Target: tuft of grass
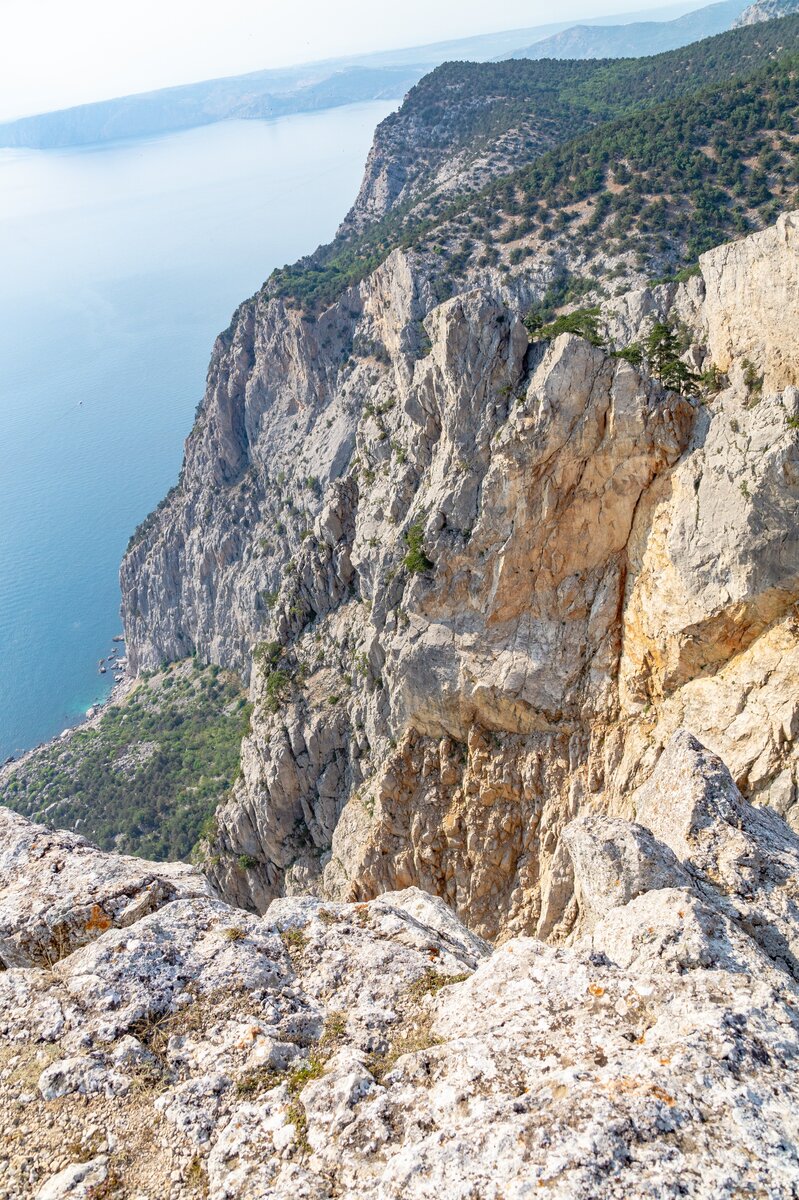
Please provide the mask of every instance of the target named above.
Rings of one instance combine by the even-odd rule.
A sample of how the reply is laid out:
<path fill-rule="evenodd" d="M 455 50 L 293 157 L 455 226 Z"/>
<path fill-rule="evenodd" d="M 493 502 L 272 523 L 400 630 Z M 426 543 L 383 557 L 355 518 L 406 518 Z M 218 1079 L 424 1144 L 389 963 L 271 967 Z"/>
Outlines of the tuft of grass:
<path fill-rule="evenodd" d="M 286 950 L 293 961 L 302 957 L 308 943 L 308 939 L 304 932 L 300 929 L 295 927 L 291 927 L 280 932 L 280 937 Z"/>
<path fill-rule="evenodd" d="M 157 1063 L 149 1062 L 142 1062 L 137 1064 L 130 1073 L 132 1094 L 150 1097 L 155 1094 L 165 1091 L 169 1084 L 169 1080 L 163 1067 Z"/>
<path fill-rule="evenodd" d="M 185 1178 L 186 1185 L 201 1197 L 207 1197 L 209 1194 L 209 1182 L 206 1168 L 202 1160 L 199 1155 L 195 1154 L 188 1166 Z"/>
<path fill-rule="evenodd" d="M 469 973 L 465 973 L 454 975 L 445 975 L 429 967 L 417 980 L 413 982 L 407 990 L 406 994 L 411 1001 L 419 1002 L 427 995 L 435 995 L 444 987 L 464 981 L 471 977 Z"/>
<path fill-rule="evenodd" d="M 346 1014 L 339 1011 L 334 1011 L 328 1015 L 320 1041 L 320 1045 L 327 1048 L 335 1045 L 343 1039 L 346 1032 Z"/>
<path fill-rule="evenodd" d="M 103 1182 L 93 1186 L 88 1194 L 89 1200 L 125 1200 L 127 1192 L 122 1176 L 113 1167 L 108 1170 L 108 1174 Z M 207 1191 L 203 1194 L 207 1196 Z"/>
<path fill-rule="evenodd" d="M 400 1001 L 406 1013 L 402 1027 L 386 1051 L 372 1055 L 367 1064 L 369 1071 L 378 1082 L 382 1081 L 404 1055 L 420 1053 L 441 1044 L 442 1040 L 432 1033 L 432 1013 L 423 1009 L 420 1005 L 426 996 L 437 994 L 443 987 L 464 981 L 470 977 L 469 973 L 448 976 L 429 968 L 407 988 Z"/>
<path fill-rule="evenodd" d="M 412 1025 L 406 1026 L 385 1052 L 372 1055 L 367 1061 L 367 1068 L 377 1082 L 382 1082 L 394 1067 L 399 1059 L 406 1055 L 424 1052 L 442 1043 L 441 1039 L 432 1034 L 432 1019 L 428 1014 L 424 1014 Z"/>
<path fill-rule="evenodd" d="M 258 1013 L 257 1003 L 249 992 L 235 985 L 204 994 L 173 1012 L 169 1011 L 144 1017 L 132 1024 L 128 1032 L 140 1041 L 163 1063 L 170 1038 L 176 1036 L 203 1035 L 219 1020 L 222 1014 L 232 1012 L 239 1016 Z"/>
<path fill-rule="evenodd" d="M 303 1156 L 311 1151 L 307 1136 L 308 1130 L 307 1117 L 300 1096 L 307 1083 L 323 1074 L 324 1070 L 322 1062 L 312 1054 L 308 1061 L 289 1072 L 286 1081 L 290 1101 L 287 1110 L 288 1121 L 295 1127 L 295 1145 Z"/>
<path fill-rule="evenodd" d="M 280 1084 L 283 1080 L 283 1074 L 267 1066 L 258 1066 L 247 1071 L 236 1081 L 235 1088 L 237 1095 L 243 1098 L 250 1098 L 272 1089 Z"/>

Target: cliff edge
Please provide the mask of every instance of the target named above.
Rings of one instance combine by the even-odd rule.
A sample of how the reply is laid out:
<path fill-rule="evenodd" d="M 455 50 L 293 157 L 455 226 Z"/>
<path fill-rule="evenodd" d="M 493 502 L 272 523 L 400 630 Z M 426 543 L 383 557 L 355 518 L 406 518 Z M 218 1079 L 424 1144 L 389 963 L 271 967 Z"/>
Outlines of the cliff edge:
<path fill-rule="evenodd" d="M 627 798 L 635 821 L 588 813 L 565 826 L 562 841 L 575 881 L 576 925 L 565 948 L 518 936 L 493 949 L 465 928 L 443 902 L 411 887 L 359 905 L 300 898 L 275 900 L 263 918 L 243 913 L 203 893 L 201 880 L 183 877 L 180 893 L 121 909 L 112 897 L 128 868 L 120 860 L 80 847 L 81 869 L 47 874 L 66 850 L 62 837 L 0 810 L 4 855 L 0 863 L 0 1023 L 3 1136 L 0 1183 L 5 1195 L 43 1200 L 127 1195 L 149 1200 L 286 1200 L 356 1196 L 373 1200 L 526 1196 L 535 1188 L 568 1200 L 641 1196 L 721 1198 L 736 1194 L 791 1196 L 799 1178 L 795 1077 L 799 1051 L 799 937 L 794 884 L 799 868 L 799 839 L 774 812 L 747 805 L 722 762 L 683 730 L 671 740 L 650 783 Z M 62 938 L 63 918 L 76 897 L 95 897 L 77 945 Z"/>

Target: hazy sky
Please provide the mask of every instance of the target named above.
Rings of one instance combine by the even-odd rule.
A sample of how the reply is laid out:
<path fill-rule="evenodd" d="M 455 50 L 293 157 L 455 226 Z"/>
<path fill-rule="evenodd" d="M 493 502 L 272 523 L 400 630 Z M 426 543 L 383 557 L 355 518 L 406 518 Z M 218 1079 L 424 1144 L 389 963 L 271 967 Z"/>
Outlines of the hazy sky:
<path fill-rule="evenodd" d="M 183 82 L 357 52 L 426 43 L 454 37 L 653 6 L 665 0 L 561 0 L 556 6 L 547 0 L 380 0 L 0 0 L 0 119 Z"/>

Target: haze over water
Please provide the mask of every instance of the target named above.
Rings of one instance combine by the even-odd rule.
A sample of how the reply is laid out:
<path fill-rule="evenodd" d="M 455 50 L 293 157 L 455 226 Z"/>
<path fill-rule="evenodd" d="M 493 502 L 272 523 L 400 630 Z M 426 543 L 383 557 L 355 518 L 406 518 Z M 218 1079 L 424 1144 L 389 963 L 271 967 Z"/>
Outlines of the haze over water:
<path fill-rule="evenodd" d="M 394 105 L 370 103 L 267 122 L 230 122 L 166 137 L 70 151 L 0 151 L 0 761 L 57 734 L 109 691 L 111 679 L 96 672 L 120 628 L 118 569 L 129 535 L 177 479 L 185 437 L 202 394 L 212 343 L 240 301 L 257 289 L 273 267 L 295 259 L 330 237 L 355 196 L 375 126 Z"/>

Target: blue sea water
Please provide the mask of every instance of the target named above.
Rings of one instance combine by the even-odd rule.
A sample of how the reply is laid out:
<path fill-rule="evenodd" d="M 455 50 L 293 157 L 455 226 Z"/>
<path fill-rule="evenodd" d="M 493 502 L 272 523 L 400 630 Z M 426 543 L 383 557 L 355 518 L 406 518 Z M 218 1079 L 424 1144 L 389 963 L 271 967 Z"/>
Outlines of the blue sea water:
<path fill-rule="evenodd" d="M 98 675 L 97 667 L 119 629 L 118 565 L 132 530 L 177 479 L 185 439 L 202 392 L 212 343 L 240 301 L 256 290 L 274 266 L 294 260 L 331 236 L 355 195 L 375 125 L 391 110 L 388 103 L 371 103 L 268 122 L 231 122 L 169 136 L 66 151 L 0 151 L 0 761 L 57 734 L 108 692 L 111 677 Z"/>

